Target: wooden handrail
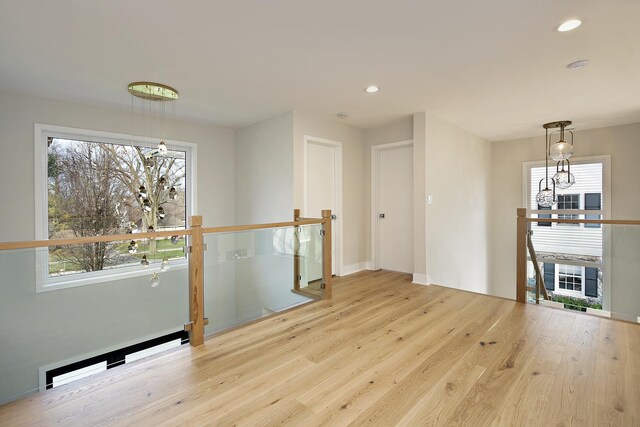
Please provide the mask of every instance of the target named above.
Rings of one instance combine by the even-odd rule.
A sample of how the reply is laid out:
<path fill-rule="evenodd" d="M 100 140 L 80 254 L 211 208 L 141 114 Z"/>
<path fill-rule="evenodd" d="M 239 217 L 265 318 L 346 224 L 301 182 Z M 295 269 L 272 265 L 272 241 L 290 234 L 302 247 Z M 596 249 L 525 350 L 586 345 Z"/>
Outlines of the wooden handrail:
<path fill-rule="evenodd" d="M 296 226 L 318 224 L 322 224 L 327 220 L 323 219 L 304 219 L 306 220 L 273 223 L 255 224 L 231 226 L 214 227 L 204 228 L 202 230 L 203 234 L 219 233 L 243 231 L 271 228 L 293 227 Z"/>
<path fill-rule="evenodd" d="M 140 233 L 133 233 L 113 235 L 78 237 L 74 238 L 41 240 L 8 242 L 0 242 L 0 250 L 24 249 L 54 246 L 71 245 L 104 242 L 120 241 L 150 239 L 175 236 L 187 236 L 191 235 L 191 230 L 175 230 L 173 231 L 164 231 Z"/>

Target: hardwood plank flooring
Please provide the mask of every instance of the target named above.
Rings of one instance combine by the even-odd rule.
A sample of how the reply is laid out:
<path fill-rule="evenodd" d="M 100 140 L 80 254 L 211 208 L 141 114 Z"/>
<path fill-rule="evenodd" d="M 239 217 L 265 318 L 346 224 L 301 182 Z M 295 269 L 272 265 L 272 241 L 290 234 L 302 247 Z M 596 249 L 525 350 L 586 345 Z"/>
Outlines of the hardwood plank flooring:
<path fill-rule="evenodd" d="M 307 426 L 344 425 L 419 426 L 434 425 L 640 425 L 640 326 L 435 286 L 414 286 L 409 275 L 382 271 L 360 273 L 334 280 L 334 300 L 315 302 L 210 338 L 199 348 L 185 347 L 5 405 L 0 407 L 0 426 L 65 425 L 302 425 Z"/>

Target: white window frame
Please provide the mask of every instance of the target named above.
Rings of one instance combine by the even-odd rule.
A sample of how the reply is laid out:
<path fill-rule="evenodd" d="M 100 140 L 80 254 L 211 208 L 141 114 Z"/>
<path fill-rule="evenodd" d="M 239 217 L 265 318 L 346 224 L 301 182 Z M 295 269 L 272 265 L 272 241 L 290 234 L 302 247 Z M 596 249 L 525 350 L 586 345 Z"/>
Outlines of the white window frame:
<path fill-rule="evenodd" d="M 585 267 L 580 265 L 566 264 L 556 264 L 554 281 L 555 283 L 555 294 L 574 297 L 585 298 Z M 560 276 L 560 266 L 566 266 L 580 269 L 581 287 L 581 291 L 577 291 L 568 289 L 564 289 L 559 286 Z"/>
<path fill-rule="evenodd" d="M 144 137 L 118 133 L 83 129 L 36 123 L 34 127 L 35 193 L 35 240 L 48 240 L 48 171 L 47 167 L 48 159 L 48 146 L 47 142 L 49 137 L 126 145 L 156 146 L 161 139 Z M 143 270 L 138 266 L 129 266 L 120 268 L 74 274 L 74 275 L 50 277 L 48 265 L 49 255 L 49 247 L 36 249 L 36 292 L 44 292 L 108 282 L 160 272 L 160 265 L 152 266 Z M 167 146 L 185 152 L 186 168 L 185 181 L 186 199 L 186 220 L 197 211 L 196 202 L 197 190 L 196 186 L 197 168 L 197 145 L 189 142 L 164 139 Z M 172 263 L 172 269 L 182 269 L 187 268 L 187 259 Z"/>

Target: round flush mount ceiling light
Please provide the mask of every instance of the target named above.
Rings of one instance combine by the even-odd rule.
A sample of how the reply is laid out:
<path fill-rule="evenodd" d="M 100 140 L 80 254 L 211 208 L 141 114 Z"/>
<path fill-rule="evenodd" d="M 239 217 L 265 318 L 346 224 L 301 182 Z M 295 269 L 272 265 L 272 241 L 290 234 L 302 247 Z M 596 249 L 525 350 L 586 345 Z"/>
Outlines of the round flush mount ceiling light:
<path fill-rule="evenodd" d="M 368 93 L 376 93 L 380 90 L 378 86 L 374 85 L 370 85 L 364 90 Z"/>
<path fill-rule="evenodd" d="M 559 32 L 566 32 L 571 31 L 579 27 L 582 23 L 582 21 L 578 19 L 570 19 L 568 20 L 563 22 L 556 27 L 555 30 Z"/>
<path fill-rule="evenodd" d="M 565 67 L 571 70 L 579 69 L 583 68 L 589 64 L 589 60 L 581 60 L 570 63 Z"/>

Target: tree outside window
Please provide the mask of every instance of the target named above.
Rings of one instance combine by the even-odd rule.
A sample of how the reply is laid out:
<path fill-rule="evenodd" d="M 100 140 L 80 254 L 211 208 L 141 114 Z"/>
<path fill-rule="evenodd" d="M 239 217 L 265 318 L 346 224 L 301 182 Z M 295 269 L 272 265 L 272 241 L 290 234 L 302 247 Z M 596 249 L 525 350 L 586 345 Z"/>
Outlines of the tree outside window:
<path fill-rule="evenodd" d="M 185 229 L 186 152 L 171 150 L 161 157 L 150 147 L 48 137 L 48 235 L 50 239 L 146 232 L 152 227 L 156 230 Z M 131 250 L 126 242 L 105 242 L 49 248 L 49 275 L 54 276 L 97 271 L 139 263 L 143 254 L 157 254 L 162 258 L 183 258 L 182 241 L 153 239 L 142 243 L 140 250 Z"/>

